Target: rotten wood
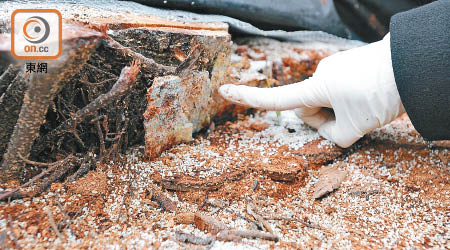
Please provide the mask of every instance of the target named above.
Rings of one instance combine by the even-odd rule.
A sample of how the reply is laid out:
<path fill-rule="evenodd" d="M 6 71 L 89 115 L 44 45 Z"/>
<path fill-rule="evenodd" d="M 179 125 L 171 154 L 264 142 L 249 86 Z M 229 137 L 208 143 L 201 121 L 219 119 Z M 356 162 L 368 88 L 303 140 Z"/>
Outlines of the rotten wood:
<path fill-rule="evenodd" d="M 314 199 L 318 199 L 326 194 L 331 192 L 336 189 L 339 188 L 340 184 L 344 181 L 347 174 L 347 172 L 345 171 L 339 170 L 338 167 L 332 167 L 328 166 L 322 168 L 319 175 L 319 178 L 315 186 L 313 197 Z M 344 164 L 339 164 L 343 167 L 347 166 Z"/>
<path fill-rule="evenodd" d="M 224 230 L 228 229 L 228 227 L 224 224 L 218 221 L 212 217 L 198 213 L 196 213 L 194 219 L 195 226 L 200 230 L 209 232 L 213 235 L 215 235 Z"/>
<path fill-rule="evenodd" d="M 173 212 L 174 212 L 177 210 L 177 206 L 175 202 L 174 202 L 170 199 L 162 192 L 158 190 L 155 188 L 148 188 L 148 189 L 151 194 L 151 200 L 156 201 L 164 211 Z"/>
<path fill-rule="evenodd" d="M 188 176 L 168 178 L 161 181 L 161 186 L 165 189 L 177 191 L 182 191 L 184 192 L 200 190 L 209 191 L 216 190 L 222 187 L 225 183 L 242 179 L 245 176 L 246 170 L 242 169 L 243 170 L 237 170 L 233 172 L 229 173 L 222 174 L 222 175 L 211 179 L 205 180 L 200 180 L 192 178 Z"/>
<path fill-rule="evenodd" d="M 195 213 L 187 212 L 185 213 L 181 213 L 176 215 L 174 221 L 178 224 L 194 224 L 195 222 Z"/>

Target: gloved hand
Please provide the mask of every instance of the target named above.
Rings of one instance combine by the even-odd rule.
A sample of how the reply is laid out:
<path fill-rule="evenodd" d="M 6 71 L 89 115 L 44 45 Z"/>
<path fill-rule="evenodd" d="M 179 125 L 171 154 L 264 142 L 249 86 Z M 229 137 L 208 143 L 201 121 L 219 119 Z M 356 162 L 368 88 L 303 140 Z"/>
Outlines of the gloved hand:
<path fill-rule="evenodd" d="M 337 53 L 324 59 L 319 63 L 316 71 L 312 77 L 304 81 L 275 88 L 261 88 L 238 85 L 227 84 L 220 87 L 219 92 L 226 99 L 234 103 L 245 105 L 255 108 L 280 111 L 284 110 L 295 109 L 296 115 L 307 124 L 317 129 L 322 136 L 345 148 L 350 146 L 365 134 L 390 122 L 405 112 L 395 82 L 391 59 L 390 46 L 390 36 L 388 33 L 383 40 L 364 46 Z M 334 112 L 329 109 L 323 108 L 332 108 Z"/>

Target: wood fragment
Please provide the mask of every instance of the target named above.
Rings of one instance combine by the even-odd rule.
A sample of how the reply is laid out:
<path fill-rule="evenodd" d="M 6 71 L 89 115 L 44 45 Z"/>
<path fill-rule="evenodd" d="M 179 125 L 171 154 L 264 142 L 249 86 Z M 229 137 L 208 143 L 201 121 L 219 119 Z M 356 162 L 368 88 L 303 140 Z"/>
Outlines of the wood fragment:
<path fill-rule="evenodd" d="M 177 207 L 176 203 L 171 200 L 162 192 L 154 188 L 153 189 L 149 188 L 149 192 L 151 192 L 152 196 L 151 200 L 156 201 L 164 211 L 173 212 L 175 212 L 177 208 Z"/>
<path fill-rule="evenodd" d="M 197 190 L 209 191 L 216 190 L 220 188 L 226 183 L 230 181 L 236 181 L 241 179 L 245 176 L 246 171 L 245 169 L 241 170 L 237 170 L 233 172 L 223 174 L 220 176 L 205 180 L 198 180 L 188 176 L 184 176 L 184 179 L 177 176 L 161 180 L 161 186 L 166 189 L 170 190 L 187 192 L 190 191 L 199 191 Z"/>
<path fill-rule="evenodd" d="M 199 229 L 203 231 L 206 231 L 214 235 L 218 234 L 220 231 L 228 229 L 228 227 L 224 224 L 218 221 L 212 217 L 198 213 L 196 213 L 194 219 L 195 226 Z"/>
<path fill-rule="evenodd" d="M 348 172 L 339 170 L 338 167 L 332 167 L 328 166 L 323 168 L 322 168 L 321 172 L 320 170 L 319 178 L 315 186 L 315 188 L 313 196 L 314 199 L 317 199 L 334 190 L 337 189 L 344 180 Z"/>
<path fill-rule="evenodd" d="M 215 238 L 213 237 L 204 237 L 206 238 L 196 236 L 192 234 L 185 233 L 180 231 L 178 231 L 174 234 L 176 235 L 176 239 L 181 242 L 188 243 L 196 244 L 201 245 L 208 245 L 214 242 Z"/>
<path fill-rule="evenodd" d="M 186 60 L 187 56 L 183 51 L 178 48 L 173 48 L 172 51 L 174 52 L 174 56 L 178 61 L 182 62 Z"/>
<path fill-rule="evenodd" d="M 99 154 L 99 162 L 102 162 L 103 160 L 104 154 L 105 156 L 106 149 L 104 140 L 104 136 L 100 125 L 100 122 L 98 120 L 95 122 L 96 126 L 99 140 L 100 145 Z"/>
<path fill-rule="evenodd" d="M 225 201 L 212 198 L 206 200 L 206 204 L 210 205 L 211 206 L 219 208 L 223 208 L 227 206 L 228 206 L 227 202 L 225 202 Z"/>
<path fill-rule="evenodd" d="M 298 174 L 301 169 L 302 168 L 290 166 L 283 166 L 264 163 L 260 163 L 255 165 L 255 167 L 260 171 L 271 179 L 275 181 L 279 181 L 290 182 L 294 181 L 298 178 Z"/>
<path fill-rule="evenodd" d="M 195 220 L 195 213 L 192 213 L 188 212 L 186 213 L 181 213 L 176 215 L 174 221 L 178 224 L 194 224 Z"/>
<path fill-rule="evenodd" d="M 253 184 L 252 191 L 256 191 L 256 189 L 257 189 L 259 185 L 259 181 L 257 180 L 255 180 Z"/>
<path fill-rule="evenodd" d="M 217 240 L 226 241 L 235 241 L 240 238 L 257 239 L 267 240 L 276 242 L 279 241 L 279 237 L 273 234 L 259 231 L 251 230 L 224 230 L 217 234 Z"/>
<path fill-rule="evenodd" d="M 254 122 L 249 125 L 250 130 L 251 129 L 259 132 L 264 130 L 268 128 L 269 126 L 269 124 L 265 122 L 257 121 Z"/>
<path fill-rule="evenodd" d="M 244 214 L 242 214 L 238 211 L 236 209 L 228 208 L 224 210 L 232 214 L 234 214 L 238 217 L 243 219 L 252 224 L 257 227 L 256 228 L 260 230 L 264 230 L 264 227 L 259 222 L 252 219 L 248 216 Z"/>

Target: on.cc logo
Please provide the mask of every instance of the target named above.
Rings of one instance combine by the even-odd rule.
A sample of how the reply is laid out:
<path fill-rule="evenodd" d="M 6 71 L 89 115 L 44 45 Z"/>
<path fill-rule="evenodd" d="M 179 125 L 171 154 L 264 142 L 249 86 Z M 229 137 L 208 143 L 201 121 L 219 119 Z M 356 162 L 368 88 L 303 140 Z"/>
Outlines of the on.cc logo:
<path fill-rule="evenodd" d="M 48 37 L 50 33 L 50 27 L 48 23 L 44 18 L 38 16 L 34 16 L 27 19 L 23 27 L 23 34 L 25 39 L 31 43 L 37 44 L 40 43 L 44 42 Z"/>

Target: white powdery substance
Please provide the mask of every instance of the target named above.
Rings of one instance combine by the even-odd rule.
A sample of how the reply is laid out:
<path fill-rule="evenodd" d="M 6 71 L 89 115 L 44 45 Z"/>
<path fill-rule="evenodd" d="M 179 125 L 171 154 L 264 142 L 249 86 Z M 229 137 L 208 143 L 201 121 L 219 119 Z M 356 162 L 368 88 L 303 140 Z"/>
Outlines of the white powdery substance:
<path fill-rule="evenodd" d="M 269 128 L 256 134 L 253 138 L 254 140 L 258 140 L 264 143 L 276 143 L 277 146 L 288 145 L 290 149 L 297 150 L 303 147 L 307 143 L 320 138 L 318 133 L 310 127 L 303 123 L 303 121 L 296 116 L 294 110 L 280 111 L 280 119 L 275 111 L 270 111 L 264 114 L 258 113 L 251 121 L 259 120 L 269 124 Z M 328 141 L 328 142 L 323 145 L 334 145 Z M 290 133 L 288 129 L 294 130 L 296 132 Z"/>

